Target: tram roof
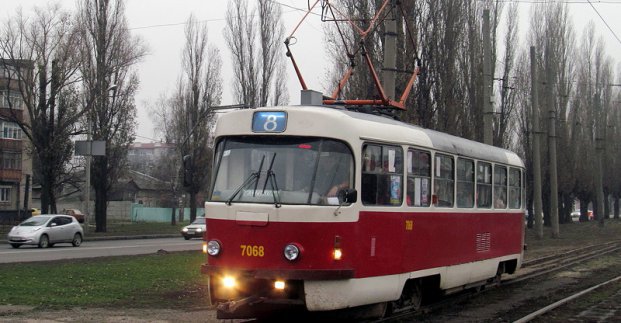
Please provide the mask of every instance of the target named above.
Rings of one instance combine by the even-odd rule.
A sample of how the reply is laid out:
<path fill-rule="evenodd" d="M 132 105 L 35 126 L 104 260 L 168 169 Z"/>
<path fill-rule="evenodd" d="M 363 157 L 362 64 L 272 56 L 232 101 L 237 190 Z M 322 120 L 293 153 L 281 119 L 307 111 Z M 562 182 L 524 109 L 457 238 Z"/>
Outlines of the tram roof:
<path fill-rule="evenodd" d="M 239 126 L 241 118 L 250 117 L 256 111 L 274 110 L 281 111 L 286 111 L 292 123 L 307 130 L 314 130 L 327 136 L 351 141 L 357 139 L 415 146 L 466 157 L 480 159 L 523 167 L 523 163 L 517 154 L 508 150 L 437 131 L 410 124 L 387 117 L 345 109 L 340 107 L 318 106 L 279 106 L 231 111 L 218 118 L 228 127 Z M 216 129 L 216 135 L 231 134 L 230 130 Z M 301 132 L 294 135 L 304 135 Z M 334 131 L 334 135 L 329 134 Z"/>

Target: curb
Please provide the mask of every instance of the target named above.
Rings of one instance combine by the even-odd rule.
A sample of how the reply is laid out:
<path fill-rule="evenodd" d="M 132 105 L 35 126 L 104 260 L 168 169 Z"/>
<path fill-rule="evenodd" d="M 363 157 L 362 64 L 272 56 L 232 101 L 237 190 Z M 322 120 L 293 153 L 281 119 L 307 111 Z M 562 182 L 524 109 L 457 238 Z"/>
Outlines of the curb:
<path fill-rule="evenodd" d="M 131 240 L 148 239 L 171 238 L 179 237 L 182 238 L 182 235 L 178 234 L 152 234 L 150 235 L 146 234 L 141 235 L 117 236 L 111 236 L 89 237 L 85 237 L 83 241 L 85 242 L 92 241 L 97 241 L 118 240 Z M 0 240 L 0 244 L 8 244 L 8 240 Z"/>

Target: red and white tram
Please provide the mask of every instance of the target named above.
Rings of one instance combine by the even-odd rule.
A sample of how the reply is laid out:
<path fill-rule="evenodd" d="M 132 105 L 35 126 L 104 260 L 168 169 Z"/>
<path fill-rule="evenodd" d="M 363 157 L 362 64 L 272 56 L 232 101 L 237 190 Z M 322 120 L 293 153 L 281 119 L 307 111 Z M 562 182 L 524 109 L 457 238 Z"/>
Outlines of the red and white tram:
<path fill-rule="evenodd" d="M 211 193 L 205 205 L 207 224 L 204 249 L 209 255 L 201 271 L 209 276 L 211 300 L 218 303 L 218 318 L 249 318 L 280 308 L 303 307 L 310 311 L 326 311 L 372 304 L 388 305 L 392 307 L 420 305 L 421 292 L 434 289 L 446 292 L 463 289 L 517 270 L 522 263 L 524 212 L 524 164 L 516 154 L 510 151 L 400 122 L 386 117 L 334 107 L 316 106 L 290 106 L 237 110 L 220 115 L 216 128 L 216 146 Z"/>

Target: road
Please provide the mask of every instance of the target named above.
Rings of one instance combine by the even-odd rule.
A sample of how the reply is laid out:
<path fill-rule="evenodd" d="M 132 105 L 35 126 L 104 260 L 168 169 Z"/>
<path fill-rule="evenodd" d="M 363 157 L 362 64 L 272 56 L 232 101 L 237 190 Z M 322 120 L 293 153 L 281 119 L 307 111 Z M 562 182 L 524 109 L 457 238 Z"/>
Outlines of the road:
<path fill-rule="evenodd" d="M 181 237 L 175 238 L 141 239 L 121 240 L 84 241 L 80 247 L 72 247 L 71 244 L 59 244 L 51 248 L 42 249 L 35 246 L 22 246 L 18 249 L 14 249 L 8 244 L 0 244 L 0 263 L 31 262 L 67 259 L 90 258 L 108 256 L 119 256 L 149 254 L 155 253 L 162 249 L 169 252 L 176 251 L 201 250 L 202 240 L 198 239 L 194 239 L 187 241 Z"/>

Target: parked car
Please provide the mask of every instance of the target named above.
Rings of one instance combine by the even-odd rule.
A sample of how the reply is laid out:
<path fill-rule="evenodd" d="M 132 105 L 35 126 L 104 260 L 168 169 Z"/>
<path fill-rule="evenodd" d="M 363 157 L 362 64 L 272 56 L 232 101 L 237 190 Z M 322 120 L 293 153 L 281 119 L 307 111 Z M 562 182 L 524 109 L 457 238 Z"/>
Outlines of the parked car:
<path fill-rule="evenodd" d="M 206 230 L 206 222 L 205 217 L 197 217 L 191 224 L 182 228 L 181 233 L 185 240 L 188 240 L 192 238 L 202 238 L 204 233 Z"/>
<path fill-rule="evenodd" d="M 573 221 L 579 221 L 580 217 L 580 211 L 578 210 L 576 211 L 571 212 L 571 217 Z M 593 212 L 592 210 L 588 210 L 587 212 L 588 220 L 589 221 L 593 220 Z"/>
<path fill-rule="evenodd" d="M 83 213 L 80 210 L 76 209 L 67 209 L 63 210 L 63 212 L 64 214 L 72 216 L 77 219 L 79 223 L 84 223 L 85 217 Z"/>
<path fill-rule="evenodd" d="M 34 216 L 39 215 L 41 214 L 41 210 L 37 208 L 31 208 L 30 211 L 31 211 L 31 215 Z"/>
<path fill-rule="evenodd" d="M 18 225 L 13 227 L 9 232 L 7 236 L 10 245 L 14 248 L 18 248 L 22 245 L 37 245 L 41 248 L 51 247 L 57 243 L 70 243 L 75 247 L 79 247 L 83 240 L 84 235 L 82 226 L 78 222 L 76 218 L 66 215 L 53 215 L 45 214 L 32 217 L 22 222 Z"/>

